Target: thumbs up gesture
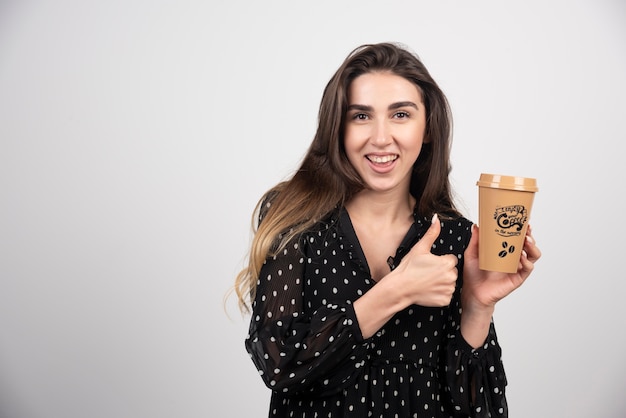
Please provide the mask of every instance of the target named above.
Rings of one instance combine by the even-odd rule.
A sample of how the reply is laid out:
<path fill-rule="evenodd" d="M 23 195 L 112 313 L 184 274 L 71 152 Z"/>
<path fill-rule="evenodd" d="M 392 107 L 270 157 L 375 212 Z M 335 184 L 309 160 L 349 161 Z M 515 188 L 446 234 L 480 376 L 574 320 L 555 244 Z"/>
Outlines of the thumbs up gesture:
<path fill-rule="evenodd" d="M 431 253 L 431 248 L 441 231 L 441 224 L 436 214 L 429 229 L 422 238 L 406 255 L 393 273 L 397 274 L 401 286 L 406 286 L 405 289 L 412 303 L 428 307 L 441 307 L 449 305 L 454 292 L 458 275 L 457 265 L 458 261 L 457 257 L 451 254 L 445 255 L 436 255 Z"/>

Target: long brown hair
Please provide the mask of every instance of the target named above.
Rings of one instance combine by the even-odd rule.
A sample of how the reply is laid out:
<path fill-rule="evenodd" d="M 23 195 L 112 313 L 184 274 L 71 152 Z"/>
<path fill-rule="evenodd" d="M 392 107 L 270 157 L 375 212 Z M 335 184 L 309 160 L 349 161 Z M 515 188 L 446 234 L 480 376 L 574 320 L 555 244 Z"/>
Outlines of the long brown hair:
<path fill-rule="evenodd" d="M 372 72 L 387 72 L 403 77 L 416 85 L 422 96 L 426 109 L 426 124 L 424 144 L 413 169 L 410 191 L 417 201 L 416 209 L 418 214 L 429 217 L 436 213 L 442 216 L 459 216 L 454 205 L 449 181 L 452 122 L 448 101 L 419 58 L 403 46 L 391 43 L 364 44 L 351 52 L 330 80 L 324 90 L 318 114 L 318 127 L 313 140 L 299 168 L 289 180 L 280 183 L 268 191 L 259 201 L 253 215 L 253 229 L 255 229 L 247 264 L 236 277 L 235 287 L 241 311 L 248 311 L 251 299 L 255 296 L 257 278 L 262 265 L 268 256 L 272 256 L 283 249 L 286 244 L 365 187 L 364 183 L 349 161 L 343 145 L 345 117 L 348 104 L 348 92 L 351 82 L 360 75 Z M 266 214 L 260 204 L 268 200 L 271 195 L 271 203 Z M 263 219 L 256 228 L 259 211 L 263 212 Z"/>

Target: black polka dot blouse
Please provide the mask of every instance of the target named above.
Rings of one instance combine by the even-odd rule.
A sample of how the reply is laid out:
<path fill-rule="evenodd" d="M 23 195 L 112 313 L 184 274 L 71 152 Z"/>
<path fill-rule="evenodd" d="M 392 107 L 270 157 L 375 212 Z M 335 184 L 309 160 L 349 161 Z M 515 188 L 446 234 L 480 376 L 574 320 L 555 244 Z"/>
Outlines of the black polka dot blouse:
<path fill-rule="evenodd" d="M 266 260 L 260 274 L 245 346 L 262 379 L 271 390 L 269 417 L 385 418 L 432 417 L 508 417 L 505 393 L 506 379 L 493 322 L 484 346 L 474 350 L 460 335 L 460 295 L 462 280 L 463 253 L 471 234 L 471 222 L 464 218 L 442 221 L 442 231 L 431 251 L 436 254 L 455 254 L 459 259 L 459 279 L 451 305 L 442 309 L 413 305 L 396 314 L 371 338 L 363 339 L 352 303 L 375 285 L 347 212 L 341 208 L 286 247 L 282 253 Z M 415 220 L 390 263 L 394 267 L 430 226 L 430 220 L 414 214 Z"/>

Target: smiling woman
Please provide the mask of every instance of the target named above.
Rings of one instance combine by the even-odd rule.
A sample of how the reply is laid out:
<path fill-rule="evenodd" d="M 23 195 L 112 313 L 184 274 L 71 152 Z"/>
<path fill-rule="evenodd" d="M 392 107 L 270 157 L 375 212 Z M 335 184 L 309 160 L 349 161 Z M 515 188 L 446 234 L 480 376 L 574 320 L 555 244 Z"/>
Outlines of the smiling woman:
<path fill-rule="evenodd" d="M 247 267 L 238 274 L 235 285 L 242 310 L 253 310 L 245 345 L 265 384 L 272 390 L 269 417 L 507 417 L 506 379 L 492 316 L 496 303 L 526 281 L 541 253 L 529 234 L 517 272 L 509 274 L 483 271 L 478 268 L 478 238 L 472 223 L 454 207 L 449 180 L 451 121 L 447 99 L 416 55 L 393 43 L 383 43 L 358 47 L 346 59 L 329 82 L 322 97 L 317 133 L 302 163 L 292 178 L 275 186 L 261 198 L 254 216 L 258 222 Z"/>
<path fill-rule="evenodd" d="M 366 185 L 367 190 L 391 193 L 394 188 L 399 188 L 398 193 L 408 197 L 413 166 L 421 150 L 426 122 L 425 117 L 425 109 L 420 91 L 417 86 L 402 77 L 389 72 L 375 72 L 364 74 L 356 78 L 350 85 L 348 97 L 348 111 L 346 115 L 344 145 L 348 159 Z"/>

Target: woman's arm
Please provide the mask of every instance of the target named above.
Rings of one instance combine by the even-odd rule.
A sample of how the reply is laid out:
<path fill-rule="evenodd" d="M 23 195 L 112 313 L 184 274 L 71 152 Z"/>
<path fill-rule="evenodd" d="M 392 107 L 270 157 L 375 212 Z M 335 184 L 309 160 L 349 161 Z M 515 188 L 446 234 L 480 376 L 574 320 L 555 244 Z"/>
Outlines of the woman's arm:
<path fill-rule="evenodd" d="M 534 264 L 541 256 L 541 252 L 532 237 L 530 225 L 528 228 L 523 250 L 521 255 L 518 269 L 516 273 L 504 273 L 485 271 L 478 268 L 478 226 L 474 225 L 471 239 L 465 252 L 464 272 L 463 273 L 464 281 L 461 301 L 463 310 L 461 321 L 461 332 L 465 340 L 474 348 L 482 345 L 488 333 L 496 303 L 500 301 L 522 285 L 534 269 Z"/>
<path fill-rule="evenodd" d="M 249 333 L 245 342 L 245 346 L 265 383 L 269 388 L 287 393 L 312 392 L 321 395 L 333 392 L 346 385 L 360 371 L 359 366 L 364 358 L 366 345 L 361 334 L 352 304 L 329 303 L 311 311 L 305 306 L 304 281 L 308 261 L 304 254 L 306 242 L 298 240 L 287 245 L 282 253 L 267 260 L 260 273 L 255 298 L 253 302 Z"/>

